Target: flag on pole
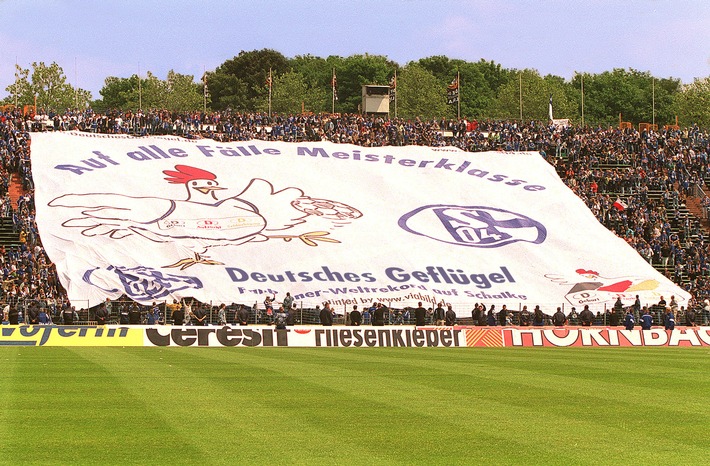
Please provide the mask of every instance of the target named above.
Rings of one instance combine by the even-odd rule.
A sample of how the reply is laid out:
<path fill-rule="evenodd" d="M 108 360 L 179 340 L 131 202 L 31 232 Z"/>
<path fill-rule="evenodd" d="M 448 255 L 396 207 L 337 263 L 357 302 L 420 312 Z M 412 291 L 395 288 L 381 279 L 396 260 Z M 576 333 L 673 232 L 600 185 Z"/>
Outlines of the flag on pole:
<path fill-rule="evenodd" d="M 396 89 L 397 85 L 396 78 L 396 71 L 395 74 L 390 80 L 389 85 L 390 89 L 389 90 L 389 97 L 390 103 L 394 101 L 396 97 Z"/>
<path fill-rule="evenodd" d="M 549 101 L 548 114 L 550 122 L 551 121 L 553 120 L 553 99 L 552 94 L 550 94 Z"/>
<path fill-rule="evenodd" d="M 332 83 L 333 100 L 336 101 L 338 100 L 337 85 L 337 79 L 335 71 L 335 68 L 333 68 L 332 81 L 331 85 Z"/>
<path fill-rule="evenodd" d="M 271 92 L 273 82 L 272 79 L 272 71 L 270 67 L 269 73 L 266 80 L 266 85 Z"/>
<path fill-rule="evenodd" d="M 617 197 L 616 201 L 613 203 L 613 207 L 620 211 L 620 212 L 626 210 L 628 206 L 626 203 L 619 198 Z"/>
<path fill-rule="evenodd" d="M 447 104 L 457 104 L 459 100 L 459 83 L 458 76 L 452 80 L 451 84 L 448 85 L 447 90 Z"/>

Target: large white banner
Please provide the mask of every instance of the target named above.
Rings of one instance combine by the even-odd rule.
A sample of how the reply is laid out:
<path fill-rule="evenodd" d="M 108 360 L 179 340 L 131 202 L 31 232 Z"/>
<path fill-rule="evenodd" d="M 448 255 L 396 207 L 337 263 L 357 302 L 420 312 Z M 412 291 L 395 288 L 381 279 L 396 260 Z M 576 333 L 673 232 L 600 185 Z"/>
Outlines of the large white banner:
<path fill-rule="evenodd" d="M 37 221 L 45 248 L 56 266 L 70 299 L 95 303 L 124 294 L 142 303 L 191 297 L 209 303 L 261 303 L 267 293 L 281 300 L 288 291 L 304 307 L 328 302 L 345 306 L 381 301 L 396 307 L 435 302 L 505 304 L 610 305 L 620 296 L 627 305 L 639 294 L 645 305 L 673 295 L 682 305 L 690 296 L 656 271 L 627 244 L 599 224 L 584 204 L 562 183 L 553 168 L 536 153 L 467 153 L 454 148 L 406 147 L 369 148 L 320 142 L 289 143 L 254 141 L 224 143 L 168 137 L 138 138 L 80 133 L 40 133 L 32 136 L 32 160 L 36 194 Z"/>

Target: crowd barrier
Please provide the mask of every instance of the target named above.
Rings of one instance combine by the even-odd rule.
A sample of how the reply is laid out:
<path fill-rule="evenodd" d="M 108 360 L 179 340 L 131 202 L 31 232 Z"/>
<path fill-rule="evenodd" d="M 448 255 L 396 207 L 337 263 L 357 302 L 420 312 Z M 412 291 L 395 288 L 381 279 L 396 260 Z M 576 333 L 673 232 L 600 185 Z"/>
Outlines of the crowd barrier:
<path fill-rule="evenodd" d="M 710 347 L 710 327 L 676 327 L 673 331 L 661 328 L 627 330 L 616 327 L 472 327 L 468 326 L 438 327 L 393 326 L 387 327 L 363 326 L 296 326 L 278 329 L 272 326 L 174 326 L 167 325 L 149 326 L 140 325 L 132 326 L 109 325 L 100 326 L 13 325 L 0 326 L 0 346 L 88 346 L 185 347 L 440 347 L 692 347 Z"/>

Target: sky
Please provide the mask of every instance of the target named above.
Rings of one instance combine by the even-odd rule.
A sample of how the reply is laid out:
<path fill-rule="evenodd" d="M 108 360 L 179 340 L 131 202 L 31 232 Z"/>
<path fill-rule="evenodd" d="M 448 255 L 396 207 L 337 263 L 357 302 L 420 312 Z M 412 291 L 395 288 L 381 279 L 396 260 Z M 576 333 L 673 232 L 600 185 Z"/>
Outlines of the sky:
<path fill-rule="evenodd" d="M 710 76 L 710 0 L 585 0 L 377 0 L 348 1 L 330 0 L 213 0 L 122 0 L 0 0 L 0 99 L 10 94 L 5 89 L 15 80 L 15 64 L 30 70 L 33 62 L 58 63 L 71 85 L 90 91 L 96 100 L 107 76 L 125 78 L 148 71 L 164 80 L 170 70 L 200 79 L 204 71 L 212 71 L 241 52 L 272 48 L 288 58 L 308 54 L 320 57 L 366 54 L 383 55 L 403 66 L 418 59 L 438 55 L 474 62 L 483 59 L 496 62 L 505 68 L 535 69 L 542 75 L 554 74 L 568 80 L 577 72 L 599 73 L 619 68 L 640 70 L 659 78 L 676 78 L 685 83 Z"/>

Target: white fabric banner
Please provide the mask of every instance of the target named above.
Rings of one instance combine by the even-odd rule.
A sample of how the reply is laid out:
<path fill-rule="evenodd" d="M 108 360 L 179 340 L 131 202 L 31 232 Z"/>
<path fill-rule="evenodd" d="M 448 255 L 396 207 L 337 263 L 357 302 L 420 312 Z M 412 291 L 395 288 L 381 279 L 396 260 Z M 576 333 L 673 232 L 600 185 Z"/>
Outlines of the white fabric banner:
<path fill-rule="evenodd" d="M 32 135 L 32 159 L 36 196 L 37 221 L 44 245 L 71 300 L 88 300 L 91 305 L 123 294 L 142 303 L 191 297 L 209 303 L 262 303 L 267 293 L 280 301 L 288 291 L 301 306 L 313 306 L 327 301 L 345 306 L 381 301 L 396 307 L 443 301 L 468 305 L 477 302 L 506 304 L 515 310 L 519 304 L 611 306 L 619 296 L 628 305 L 640 294 L 643 304 L 655 304 L 662 295 L 684 304 L 690 296 L 655 270 L 624 241 L 605 229 L 537 153 L 467 153 L 457 149 L 413 146 L 373 148 L 318 142 L 289 143 L 256 141 L 226 143 L 170 137 L 137 138 L 81 133 L 41 133 Z"/>

